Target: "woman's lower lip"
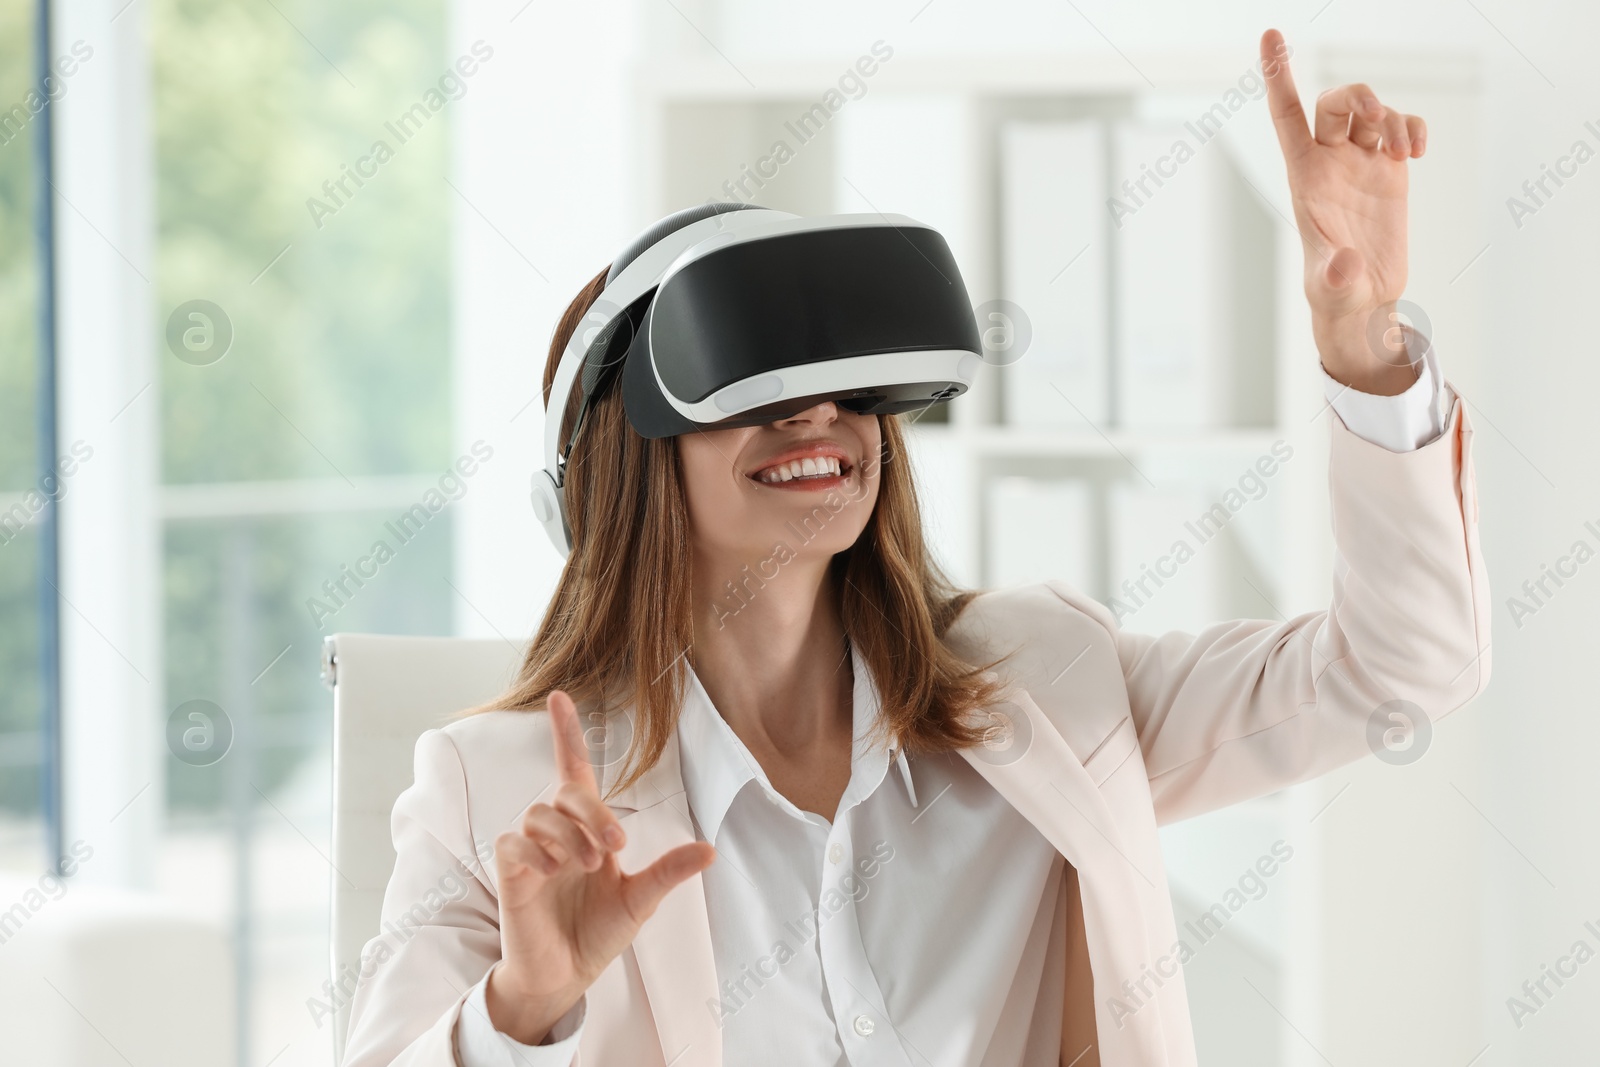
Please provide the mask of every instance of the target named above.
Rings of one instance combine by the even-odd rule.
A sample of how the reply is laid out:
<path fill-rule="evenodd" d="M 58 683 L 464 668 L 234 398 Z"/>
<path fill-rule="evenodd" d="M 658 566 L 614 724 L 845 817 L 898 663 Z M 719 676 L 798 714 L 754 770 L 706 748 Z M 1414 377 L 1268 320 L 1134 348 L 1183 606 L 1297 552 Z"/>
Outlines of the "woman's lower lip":
<path fill-rule="evenodd" d="M 793 491 L 820 491 L 838 487 L 848 480 L 853 471 L 846 471 L 841 474 L 824 477 L 807 477 L 797 478 L 786 481 L 768 482 L 758 478 L 750 479 L 762 487 Z"/>

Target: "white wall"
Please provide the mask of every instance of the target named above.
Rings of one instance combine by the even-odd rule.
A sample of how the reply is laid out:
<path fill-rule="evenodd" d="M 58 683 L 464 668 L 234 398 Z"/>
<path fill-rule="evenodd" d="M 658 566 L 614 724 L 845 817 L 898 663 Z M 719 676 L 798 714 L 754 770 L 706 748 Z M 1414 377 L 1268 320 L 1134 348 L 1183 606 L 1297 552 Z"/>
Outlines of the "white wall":
<path fill-rule="evenodd" d="M 537 626 L 562 562 L 530 510 L 529 478 L 543 462 L 543 404 L 538 390 L 553 324 L 574 295 L 644 224 L 631 207 L 627 171 L 628 92 L 623 73 L 633 43 L 633 7 L 621 0 L 582 5 L 514 4 L 461 0 L 454 10 L 452 55 L 465 52 L 480 38 L 495 51 L 452 116 L 454 229 L 455 451 L 462 454 L 480 437 L 496 451 L 459 505 L 456 528 L 456 633 L 524 639 Z"/>
<path fill-rule="evenodd" d="M 1500 25 L 1559 88 L 1554 90 L 1514 55 L 1489 96 L 1486 186 L 1479 197 L 1491 246 L 1483 259 L 1489 310 L 1484 377 L 1479 389 L 1485 546 L 1496 583 L 1494 682 L 1478 710 L 1486 740 L 1481 807 L 1498 828 L 1486 837 L 1486 946 L 1483 999 L 1504 1063 L 1539 1064 L 1593 1058 L 1594 1020 L 1600 1013 L 1600 968 L 1591 962 L 1517 1030 L 1505 1002 L 1581 937 L 1598 949 L 1600 938 L 1582 929 L 1584 919 L 1600 924 L 1600 856 L 1595 848 L 1600 789 L 1594 755 L 1600 746 L 1592 670 L 1600 624 L 1600 567 L 1590 563 L 1519 629 L 1505 601 L 1581 538 L 1600 549 L 1600 538 L 1582 528 L 1586 519 L 1600 527 L 1600 475 L 1595 468 L 1590 402 L 1600 385 L 1595 359 L 1594 296 L 1600 289 L 1600 262 L 1594 254 L 1594 235 L 1600 232 L 1600 162 L 1592 161 L 1517 229 L 1504 202 L 1580 138 L 1600 150 L 1600 135 L 1583 127 L 1586 120 L 1600 127 L 1600 79 L 1591 48 L 1600 31 L 1600 13 L 1591 4 L 1537 4 L 1520 9 L 1516 23 Z"/>

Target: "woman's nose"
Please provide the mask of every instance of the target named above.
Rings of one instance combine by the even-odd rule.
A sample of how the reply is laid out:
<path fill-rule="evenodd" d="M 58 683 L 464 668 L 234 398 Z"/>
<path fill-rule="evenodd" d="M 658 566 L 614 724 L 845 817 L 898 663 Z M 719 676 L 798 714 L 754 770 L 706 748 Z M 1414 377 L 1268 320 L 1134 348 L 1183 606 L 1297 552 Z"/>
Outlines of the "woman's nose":
<path fill-rule="evenodd" d="M 839 413 L 838 405 L 833 400 L 825 400 L 791 416 L 776 421 L 772 424 L 779 427 L 796 424 L 814 424 L 825 425 L 837 420 Z"/>

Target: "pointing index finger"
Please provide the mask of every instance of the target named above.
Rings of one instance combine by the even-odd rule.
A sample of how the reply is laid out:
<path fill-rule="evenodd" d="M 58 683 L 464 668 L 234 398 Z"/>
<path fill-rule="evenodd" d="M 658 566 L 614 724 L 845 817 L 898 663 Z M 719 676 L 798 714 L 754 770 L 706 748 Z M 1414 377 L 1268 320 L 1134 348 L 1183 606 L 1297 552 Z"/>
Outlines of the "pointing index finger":
<path fill-rule="evenodd" d="M 1282 34 L 1277 29 L 1269 29 L 1263 34 L 1260 44 L 1260 56 L 1263 76 L 1267 87 L 1269 109 L 1282 150 L 1287 154 L 1301 152 L 1311 141 L 1312 137 L 1304 110 L 1288 64 L 1290 50 Z"/>
<path fill-rule="evenodd" d="M 551 717 L 553 741 L 560 782 L 572 783 L 598 794 L 598 788 L 574 703 L 565 691 L 555 690 L 549 695 L 548 704 Z"/>

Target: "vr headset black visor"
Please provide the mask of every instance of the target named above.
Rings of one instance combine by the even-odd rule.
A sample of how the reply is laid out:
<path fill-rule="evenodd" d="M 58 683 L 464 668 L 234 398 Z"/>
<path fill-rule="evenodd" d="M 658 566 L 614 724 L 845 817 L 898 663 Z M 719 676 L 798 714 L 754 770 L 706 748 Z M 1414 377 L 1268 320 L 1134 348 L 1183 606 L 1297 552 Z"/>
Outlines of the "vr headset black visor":
<path fill-rule="evenodd" d="M 644 314 L 623 363 L 624 404 L 631 424 L 643 437 L 661 438 L 703 427 L 753 425 L 787 417 L 829 399 L 859 413 L 894 413 L 924 408 L 965 392 L 979 363 L 980 339 L 962 279 L 945 241 L 936 231 L 917 224 L 893 225 L 871 215 L 872 223 L 802 228 L 711 247 L 681 263 L 664 278 Z"/>

